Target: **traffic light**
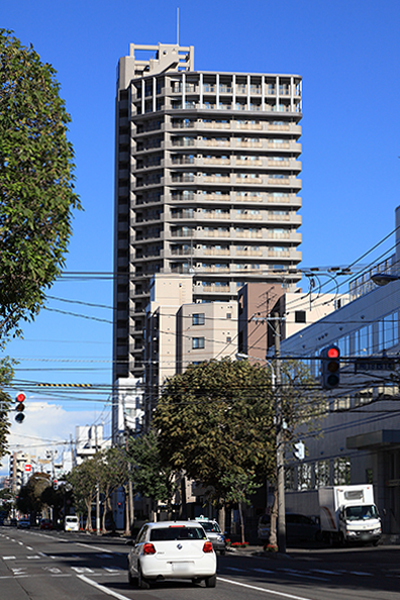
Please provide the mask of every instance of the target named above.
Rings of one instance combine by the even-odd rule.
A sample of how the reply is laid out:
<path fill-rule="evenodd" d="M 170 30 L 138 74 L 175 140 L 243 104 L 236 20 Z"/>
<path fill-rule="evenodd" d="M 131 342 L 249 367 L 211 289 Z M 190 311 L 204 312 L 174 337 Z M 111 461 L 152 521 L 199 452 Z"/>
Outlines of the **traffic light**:
<path fill-rule="evenodd" d="M 15 410 L 17 411 L 17 415 L 15 417 L 15 421 L 21 424 L 24 420 L 25 416 L 23 413 L 25 409 L 24 401 L 26 400 L 26 396 L 24 392 L 19 392 L 16 396 L 16 405 Z"/>
<path fill-rule="evenodd" d="M 332 345 L 325 348 L 321 351 L 321 384 L 323 389 L 329 390 L 338 387 L 340 380 L 340 350 L 336 345 Z"/>

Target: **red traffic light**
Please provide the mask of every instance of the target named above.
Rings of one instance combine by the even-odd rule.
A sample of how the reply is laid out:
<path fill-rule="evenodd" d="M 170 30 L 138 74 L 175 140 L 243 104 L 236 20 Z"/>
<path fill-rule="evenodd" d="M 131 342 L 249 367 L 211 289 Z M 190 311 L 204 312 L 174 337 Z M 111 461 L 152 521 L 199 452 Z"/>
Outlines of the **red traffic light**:
<path fill-rule="evenodd" d="M 19 402 L 24 402 L 26 399 L 26 394 L 23 392 L 19 392 L 16 396 L 16 401 Z"/>
<path fill-rule="evenodd" d="M 338 358 L 339 356 L 339 351 L 337 347 L 330 347 L 327 352 L 328 359 L 329 358 Z"/>

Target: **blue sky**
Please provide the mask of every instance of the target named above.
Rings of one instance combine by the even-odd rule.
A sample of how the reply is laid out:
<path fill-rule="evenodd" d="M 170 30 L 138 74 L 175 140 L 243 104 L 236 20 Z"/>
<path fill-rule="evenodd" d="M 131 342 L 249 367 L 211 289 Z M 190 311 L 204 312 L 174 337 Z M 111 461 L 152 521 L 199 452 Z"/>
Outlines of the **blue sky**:
<path fill-rule="evenodd" d="M 303 267 L 347 265 L 394 229 L 394 209 L 399 203 L 400 172 L 399 147 L 400 50 L 399 45 L 400 3 L 394 0 L 375 1 L 369 0 L 294 0 L 199 1 L 185 0 L 111 1 L 3 0 L 0 9 L 0 26 L 13 30 L 24 45 L 32 43 L 44 62 L 49 62 L 57 69 L 62 95 L 72 118 L 69 137 L 76 153 L 76 187 L 85 210 L 76 214 L 66 269 L 70 272 L 110 272 L 112 268 L 115 75 L 118 57 L 128 54 L 130 42 L 142 44 L 172 43 L 176 41 L 176 13 L 180 8 L 180 44 L 195 46 L 195 69 L 210 70 L 300 74 L 303 78 L 302 195 Z M 45 310 L 33 324 L 24 327 L 24 339 L 10 343 L 7 352 L 21 361 L 16 372 L 16 380 L 41 382 L 111 384 L 111 340 L 112 296 L 111 281 L 86 277 L 78 281 L 68 277 L 55 284 L 49 294 L 62 300 L 49 299 L 48 308 L 100 319 L 96 320 Z M 24 425 L 13 425 L 12 444 L 27 444 L 47 431 L 48 440 L 65 439 L 74 433 L 73 424 L 85 424 L 101 418 L 107 390 L 89 395 L 80 391 L 58 391 L 54 388 L 45 392 L 28 391 L 28 410 Z M 65 300 L 104 305 L 110 308 L 96 308 Z M 54 406 L 65 418 L 53 420 Z"/>

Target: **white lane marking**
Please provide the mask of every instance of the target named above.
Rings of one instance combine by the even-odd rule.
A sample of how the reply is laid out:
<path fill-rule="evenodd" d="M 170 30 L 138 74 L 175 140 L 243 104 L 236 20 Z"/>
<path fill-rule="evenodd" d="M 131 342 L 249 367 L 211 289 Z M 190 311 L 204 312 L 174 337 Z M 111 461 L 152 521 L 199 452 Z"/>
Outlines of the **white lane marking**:
<path fill-rule="evenodd" d="M 87 548 L 99 551 L 103 553 L 114 554 L 114 552 L 110 550 L 95 546 L 89 545 L 90 544 L 80 543 L 78 542 L 76 545 Z"/>
<path fill-rule="evenodd" d="M 283 568 L 285 569 L 280 569 L 289 575 L 297 577 L 301 577 L 306 578 L 323 581 L 327 581 L 327 579 L 307 574 L 302 571 L 300 571 L 293 569 L 287 568 Z"/>
<path fill-rule="evenodd" d="M 372 573 L 362 572 L 354 571 L 350 571 L 349 573 L 354 575 L 363 576 L 372 576 Z"/>
<path fill-rule="evenodd" d="M 25 569 L 16 567 L 18 568 L 12 568 L 13 574 L 16 576 L 23 575 L 27 574 L 26 573 Z"/>
<path fill-rule="evenodd" d="M 263 573 L 267 573 L 272 574 L 276 572 L 270 570 L 259 568 L 255 568 L 251 570 L 253 571 Z"/>
<path fill-rule="evenodd" d="M 60 569 L 56 567 L 50 567 L 46 566 L 41 568 L 44 568 L 42 569 L 49 572 L 53 574 L 58 574 L 62 573 L 61 569 Z"/>
<path fill-rule="evenodd" d="M 340 575 L 341 573 L 337 571 L 336 572 L 328 570 L 320 569 L 314 569 L 316 568 L 310 570 L 313 572 L 315 572 L 323 574 L 334 575 Z"/>
<path fill-rule="evenodd" d="M 2 559 L 5 560 L 16 560 L 16 556 L 3 556 Z"/>
<path fill-rule="evenodd" d="M 18 544 L 22 546 L 24 545 L 23 542 L 19 541 Z"/>
<path fill-rule="evenodd" d="M 25 547 L 30 551 L 33 551 L 33 548 L 29 546 Z"/>
<path fill-rule="evenodd" d="M 119 572 L 123 570 L 121 567 L 102 567 L 104 570 L 110 573 Z"/>
<path fill-rule="evenodd" d="M 42 557 L 38 555 L 29 555 L 25 558 L 30 559 L 39 559 Z"/>
<path fill-rule="evenodd" d="M 74 567 L 74 566 L 70 568 L 78 573 L 93 573 L 95 572 L 91 569 L 87 567 Z"/>
<path fill-rule="evenodd" d="M 107 588 L 96 582 L 95 582 L 83 575 L 78 575 L 79 578 L 83 581 L 90 585 L 91 585 L 102 592 L 111 596 L 112 596 L 118 600 L 131 600 L 129 597 L 125 596 Z"/>
<path fill-rule="evenodd" d="M 239 582 L 226 579 L 225 578 L 217 577 L 218 581 L 222 581 L 223 582 L 253 590 L 271 594 L 279 596 L 285 598 L 289 598 L 292 600 L 314 600 L 311 598 L 298 596 L 282 592 L 278 592 L 278 591 L 251 585 Z"/>

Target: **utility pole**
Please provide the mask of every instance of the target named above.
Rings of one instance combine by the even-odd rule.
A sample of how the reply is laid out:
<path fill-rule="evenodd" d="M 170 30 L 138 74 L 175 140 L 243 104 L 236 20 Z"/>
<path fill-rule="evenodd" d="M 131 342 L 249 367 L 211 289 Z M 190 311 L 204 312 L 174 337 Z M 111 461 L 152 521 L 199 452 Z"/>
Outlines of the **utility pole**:
<path fill-rule="evenodd" d="M 100 518 L 100 488 L 99 477 L 97 477 L 96 492 L 96 535 L 101 535 Z M 97 424 L 94 425 L 95 429 L 95 451 L 97 455 L 98 449 Z"/>
<path fill-rule="evenodd" d="M 285 511 L 285 484 L 284 461 L 284 439 L 283 418 L 281 388 L 281 372 L 280 349 L 280 317 L 278 313 L 274 313 L 272 316 L 274 335 L 275 361 L 274 359 L 275 369 L 275 383 L 274 387 L 275 403 L 276 435 L 276 450 L 277 472 L 277 487 L 278 509 L 278 525 L 277 530 L 278 546 L 279 552 L 286 553 L 286 534 Z"/>

